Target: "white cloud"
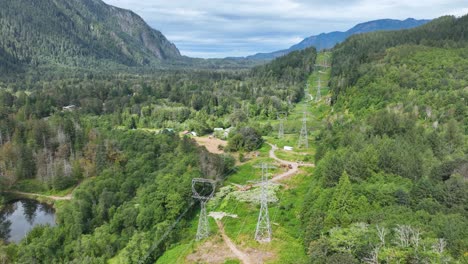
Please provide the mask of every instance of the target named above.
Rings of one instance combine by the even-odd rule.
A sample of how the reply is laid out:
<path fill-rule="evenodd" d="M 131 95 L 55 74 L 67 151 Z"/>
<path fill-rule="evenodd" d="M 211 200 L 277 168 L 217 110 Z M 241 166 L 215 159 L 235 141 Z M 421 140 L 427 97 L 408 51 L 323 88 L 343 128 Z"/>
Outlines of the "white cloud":
<path fill-rule="evenodd" d="M 153 27 L 159 30 L 178 46 L 182 53 L 189 56 L 218 57 L 248 55 L 258 52 L 267 52 L 286 48 L 298 42 L 303 38 L 323 32 L 328 32 L 337 30 L 345 31 L 357 23 L 383 18 L 404 19 L 410 17 L 419 19 L 426 18 L 434 18 L 445 14 L 462 15 L 468 13 L 468 2 L 464 0 L 332 0 L 325 1 L 311 0 L 219 0 L 215 1 L 203 0 L 142 0 L 138 1 L 130 0 L 103 0 L 108 4 L 132 10 L 143 17 Z"/>

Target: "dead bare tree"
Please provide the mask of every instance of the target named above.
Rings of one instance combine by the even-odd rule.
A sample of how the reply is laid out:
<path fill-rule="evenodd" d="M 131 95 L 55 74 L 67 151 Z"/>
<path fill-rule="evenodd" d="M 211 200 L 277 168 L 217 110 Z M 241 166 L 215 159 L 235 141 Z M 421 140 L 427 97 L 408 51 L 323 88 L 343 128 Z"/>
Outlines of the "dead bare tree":
<path fill-rule="evenodd" d="M 411 227 L 407 225 L 396 225 L 398 226 L 394 229 L 396 233 L 397 239 L 397 244 L 401 247 L 405 247 L 403 248 L 409 247 L 410 243 L 411 235 Z"/>
<path fill-rule="evenodd" d="M 412 229 L 410 226 L 411 234 L 411 243 L 416 250 L 418 249 L 421 238 L 421 231 L 418 229 Z"/>
<path fill-rule="evenodd" d="M 381 246 L 385 247 L 385 237 L 387 234 L 387 229 L 385 227 L 381 227 L 378 225 L 376 226 L 378 237 L 379 237 Z"/>
<path fill-rule="evenodd" d="M 447 244 L 444 238 L 439 238 L 436 243 L 435 242 L 432 246 L 432 249 L 440 255 L 443 254 L 444 251 Z"/>

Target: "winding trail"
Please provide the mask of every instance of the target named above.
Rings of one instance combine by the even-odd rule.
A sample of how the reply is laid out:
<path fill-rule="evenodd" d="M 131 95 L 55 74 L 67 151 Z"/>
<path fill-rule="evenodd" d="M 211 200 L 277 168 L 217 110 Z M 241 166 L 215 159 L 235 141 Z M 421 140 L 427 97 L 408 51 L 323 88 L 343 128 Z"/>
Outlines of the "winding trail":
<path fill-rule="evenodd" d="M 308 167 L 315 167 L 315 164 L 309 163 L 302 163 L 287 161 L 280 159 L 276 156 L 275 151 L 278 150 L 278 147 L 270 143 L 266 143 L 271 146 L 271 148 L 269 152 L 269 157 L 284 165 L 291 165 L 292 168 L 285 172 L 277 175 L 270 179 L 271 182 L 277 182 L 290 177 L 296 174 L 301 166 Z"/>
<path fill-rule="evenodd" d="M 30 196 L 49 199 L 54 201 L 67 200 L 71 200 L 72 198 L 72 193 L 69 194 L 65 196 L 53 196 L 45 195 L 34 193 L 29 193 L 17 191 L 4 191 L 5 193 L 18 194 L 16 195 Z"/>
<path fill-rule="evenodd" d="M 276 156 L 275 151 L 278 150 L 278 147 L 272 144 L 268 143 L 271 147 L 269 153 L 269 157 L 281 164 L 291 168 L 286 171 L 275 176 L 268 181 L 273 182 L 277 182 L 290 177 L 294 175 L 299 172 L 299 167 L 303 166 L 306 167 L 315 167 L 315 164 L 309 163 L 303 163 L 287 161 L 281 159 Z M 250 258 L 249 255 L 240 250 L 232 241 L 225 232 L 223 223 L 221 221 L 222 217 L 217 219 L 215 216 L 211 216 L 215 219 L 218 228 L 224 242 L 235 256 L 244 264 L 254 264 Z M 262 183 L 258 183 L 250 186 L 258 186 Z M 243 187 L 239 185 L 238 187 Z"/>
<path fill-rule="evenodd" d="M 226 234 L 225 232 L 223 223 L 219 220 L 216 220 L 216 223 L 223 239 L 223 240 L 225 243 L 229 248 L 239 259 L 242 263 L 247 264 L 252 264 L 254 263 L 250 260 L 249 256 L 237 248 L 235 244 L 232 241 Z"/>
<path fill-rule="evenodd" d="M 31 193 L 16 191 L 9 190 L 5 191 L 2 192 L 7 193 L 8 193 L 20 195 L 28 197 L 42 198 L 49 199 L 55 201 L 61 201 L 72 200 L 74 191 L 84 182 L 82 181 L 80 181 L 68 194 L 64 196 L 48 195 L 41 194 L 37 193 Z"/>

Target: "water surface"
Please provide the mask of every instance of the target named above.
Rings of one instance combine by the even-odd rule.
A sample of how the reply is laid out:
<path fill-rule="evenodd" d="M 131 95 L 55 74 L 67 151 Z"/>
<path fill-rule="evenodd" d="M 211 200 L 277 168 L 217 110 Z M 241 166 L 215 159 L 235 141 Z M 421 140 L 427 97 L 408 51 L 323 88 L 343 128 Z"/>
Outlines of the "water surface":
<path fill-rule="evenodd" d="M 38 225 L 44 225 L 48 224 L 55 227 L 55 212 L 52 206 L 40 203 L 34 200 L 21 199 L 7 203 L 5 207 L 0 212 L 0 239 L 10 242 L 16 243 L 22 240 L 32 228 Z"/>

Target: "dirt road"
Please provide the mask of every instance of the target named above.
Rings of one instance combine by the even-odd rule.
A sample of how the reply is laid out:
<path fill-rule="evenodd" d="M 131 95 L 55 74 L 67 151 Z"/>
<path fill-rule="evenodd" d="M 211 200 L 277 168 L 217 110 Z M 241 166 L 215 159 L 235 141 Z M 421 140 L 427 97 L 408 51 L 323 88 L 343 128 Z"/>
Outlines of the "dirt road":
<path fill-rule="evenodd" d="M 297 173 L 300 166 L 312 167 L 316 166 L 314 164 L 306 163 L 302 163 L 287 161 L 280 159 L 276 156 L 275 152 L 278 148 L 278 147 L 269 143 L 267 143 L 271 146 L 271 150 L 269 152 L 269 157 L 284 165 L 291 165 L 292 168 L 285 172 L 277 175 L 273 177 L 270 181 L 273 182 L 277 182 L 289 177 L 290 177 Z"/>
<path fill-rule="evenodd" d="M 237 257 L 242 263 L 247 264 L 252 264 L 254 263 L 250 260 L 249 256 L 237 248 L 236 246 L 225 233 L 224 227 L 221 221 L 220 220 L 216 220 L 216 223 L 218 227 L 222 237 L 225 243 L 229 248 Z"/>
<path fill-rule="evenodd" d="M 30 193 L 15 191 L 5 191 L 5 193 L 9 193 L 26 196 L 30 196 L 35 197 L 44 198 L 56 201 L 65 200 L 70 200 L 72 199 L 72 195 L 71 193 L 65 196 L 53 196 L 45 195 L 34 193 Z"/>

